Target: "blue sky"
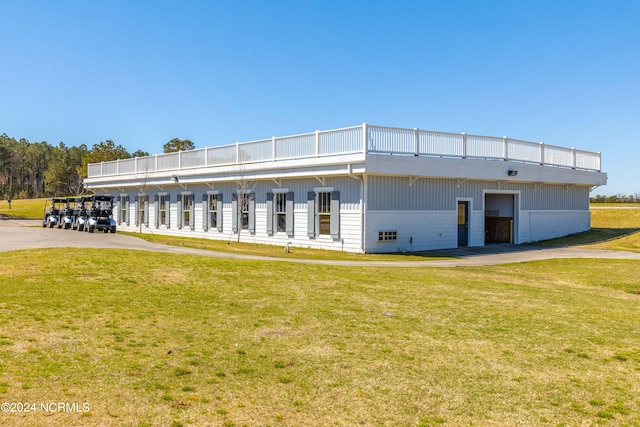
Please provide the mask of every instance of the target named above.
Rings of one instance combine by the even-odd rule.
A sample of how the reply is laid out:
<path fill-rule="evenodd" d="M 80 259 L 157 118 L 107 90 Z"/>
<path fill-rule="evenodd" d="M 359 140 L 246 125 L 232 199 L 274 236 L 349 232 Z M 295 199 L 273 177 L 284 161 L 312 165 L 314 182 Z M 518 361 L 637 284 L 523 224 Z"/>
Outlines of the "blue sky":
<path fill-rule="evenodd" d="M 20 1 L 0 0 L 2 22 L 0 82 L 0 133 L 37 142 L 92 145 L 110 139 L 132 152 L 140 148 L 153 154 L 162 152 L 162 145 L 174 137 L 193 140 L 197 148 L 366 123 L 380 125 L 501 136 L 602 152 L 602 164 L 610 183 L 592 194 L 640 194 L 640 4 L 637 0 L 403 1 L 184 1 Z"/>

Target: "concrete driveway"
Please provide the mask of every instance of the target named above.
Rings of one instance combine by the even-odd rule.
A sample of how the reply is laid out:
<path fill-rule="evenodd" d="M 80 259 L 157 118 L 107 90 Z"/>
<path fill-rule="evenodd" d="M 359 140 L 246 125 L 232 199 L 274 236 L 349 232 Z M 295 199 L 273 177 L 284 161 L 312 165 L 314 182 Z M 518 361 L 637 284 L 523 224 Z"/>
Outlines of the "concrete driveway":
<path fill-rule="evenodd" d="M 459 258 L 450 260 L 402 261 L 351 261 L 329 260 L 309 260 L 236 254 L 156 244 L 132 236 L 121 234 L 90 233 L 67 230 L 41 228 L 42 220 L 0 219 L 0 253 L 10 251 L 41 248 L 59 248 L 63 247 L 84 248 L 102 248 L 140 250 L 166 253 L 185 254 L 232 259 L 273 261 L 323 265 L 371 267 L 443 267 L 491 265 L 559 258 L 595 258 L 640 260 L 640 253 L 576 248 L 553 248 L 531 245 L 490 245 L 482 247 L 433 251 L 433 255 Z"/>

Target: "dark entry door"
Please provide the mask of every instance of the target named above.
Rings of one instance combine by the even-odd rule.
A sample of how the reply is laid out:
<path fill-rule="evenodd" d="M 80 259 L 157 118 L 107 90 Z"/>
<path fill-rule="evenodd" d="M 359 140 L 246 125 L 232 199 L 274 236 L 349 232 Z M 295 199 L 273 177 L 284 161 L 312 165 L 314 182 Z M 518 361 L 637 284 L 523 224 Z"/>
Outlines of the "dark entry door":
<path fill-rule="evenodd" d="M 469 215 L 468 211 L 469 203 L 468 201 L 458 201 L 458 247 L 464 247 L 468 246 L 469 222 Z"/>

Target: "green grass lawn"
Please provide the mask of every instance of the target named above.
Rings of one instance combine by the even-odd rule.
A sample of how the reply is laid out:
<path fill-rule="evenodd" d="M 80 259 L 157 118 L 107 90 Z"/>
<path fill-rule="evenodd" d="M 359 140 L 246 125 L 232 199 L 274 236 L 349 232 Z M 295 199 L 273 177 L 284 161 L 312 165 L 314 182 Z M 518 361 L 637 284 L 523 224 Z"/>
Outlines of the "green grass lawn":
<path fill-rule="evenodd" d="M 44 217 L 45 206 L 46 204 L 46 199 L 42 198 L 43 199 L 22 199 L 12 200 L 11 209 L 9 207 L 7 200 L 5 199 L 0 200 L 0 216 L 7 216 L 17 218 L 40 219 Z"/>
<path fill-rule="evenodd" d="M 640 425 L 640 333 L 640 262 L 620 260 L 557 260 L 477 268 L 413 268 L 405 271 L 394 268 L 353 268 L 229 260 L 134 251 L 53 249 L 4 253 L 0 258 L 0 402 L 87 402 L 88 413 L 0 414 L 0 424 L 18 426 L 112 425 L 117 426 L 301 426 L 562 425 Z"/>
<path fill-rule="evenodd" d="M 592 229 L 586 232 L 562 238 L 555 239 L 543 242 L 537 244 L 555 246 L 583 246 L 595 249 L 618 250 L 636 252 L 640 252 L 640 209 L 636 206 L 622 206 L 600 207 L 596 204 L 594 204 L 591 211 L 592 217 Z"/>
<path fill-rule="evenodd" d="M 238 242 L 233 238 L 228 244 L 226 240 L 217 240 L 202 238 L 191 238 L 179 236 L 170 236 L 159 234 L 152 234 L 147 232 L 139 233 L 124 232 L 125 234 L 137 237 L 153 243 L 215 251 L 280 258 L 332 260 L 373 261 L 419 261 L 452 259 L 454 258 L 434 255 L 427 252 L 379 254 L 372 254 L 352 253 L 329 250 L 314 249 L 292 246 L 289 253 L 285 253 L 283 246 L 279 246 L 263 244 L 256 244 L 244 241 Z"/>

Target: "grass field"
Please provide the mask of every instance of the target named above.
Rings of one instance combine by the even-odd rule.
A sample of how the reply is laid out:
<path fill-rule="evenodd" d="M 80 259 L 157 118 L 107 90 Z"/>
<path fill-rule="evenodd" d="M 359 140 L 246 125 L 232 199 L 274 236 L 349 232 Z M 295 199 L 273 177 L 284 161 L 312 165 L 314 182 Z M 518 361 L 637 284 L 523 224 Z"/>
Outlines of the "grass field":
<path fill-rule="evenodd" d="M 556 239 L 539 243 L 545 245 L 555 245 L 572 246 L 579 245 L 595 249 L 619 250 L 635 252 L 640 252 L 640 210 L 637 206 L 613 207 L 602 207 L 596 204 L 591 208 L 592 220 L 592 230 L 572 236 Z"/>
<path fill-rule="evenodd" d="M 139 426 L 222 425 L 231 426 L 370 425 L 374 426 L 481 425 L 640 425 L 640 337 L 636 331 L 640 320 L 640 263 L 632 261 L 562 260 L 479 268 L 417 269 L 344 268 L 238 261 L 138 252 L 81 250 L 37 250 L 2 254 L 0 261 L 3 291 L 0 295 L 0 398 L 2 402 L 86 402 L 90 411 L 83 413 L 0 414 L 6 425 L 124 425 Z"/>
<path fill-rule="evenodd" d="M 46 202 L 46 199 L 24 199 L 12 200 L 11 209 L 9 207 L 7 200 L 5 199 L 0 200 L 0 216 L 9 216 L 17 218 L 28 218 L 32 219 L 36 218 L 43 219 Z"/>

